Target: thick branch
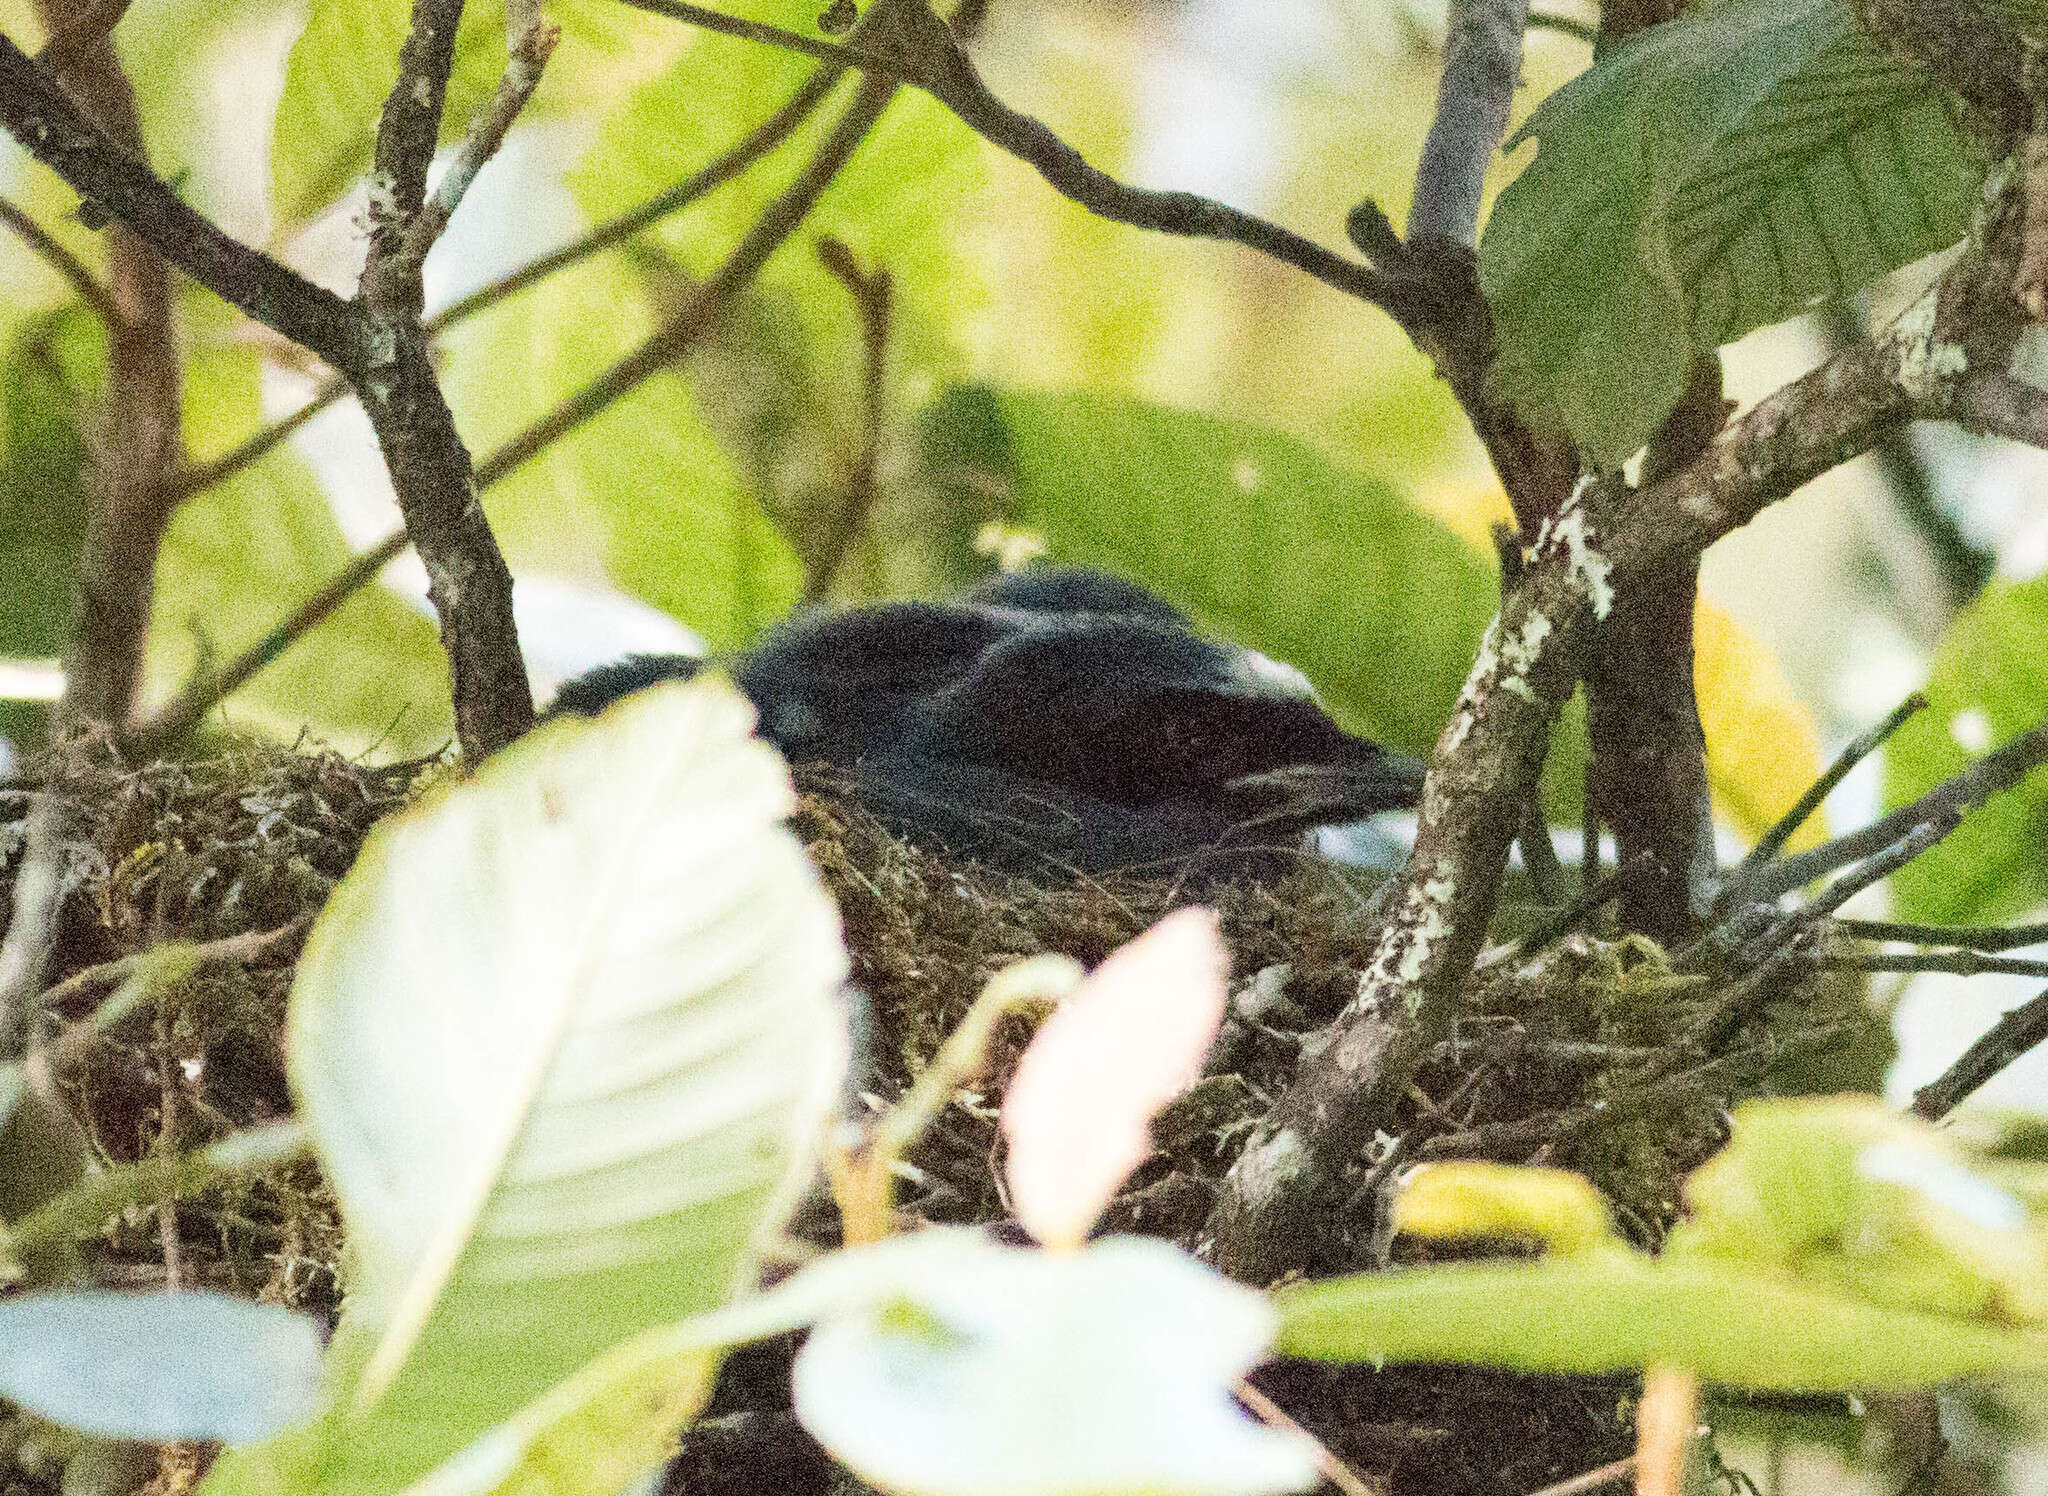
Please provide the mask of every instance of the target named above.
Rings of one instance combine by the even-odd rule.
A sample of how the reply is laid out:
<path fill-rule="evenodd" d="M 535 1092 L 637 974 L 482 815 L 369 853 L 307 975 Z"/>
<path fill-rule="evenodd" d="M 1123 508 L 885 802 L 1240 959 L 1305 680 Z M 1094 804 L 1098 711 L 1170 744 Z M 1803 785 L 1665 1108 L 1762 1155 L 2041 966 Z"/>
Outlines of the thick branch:
<path fill-rule="evenodd" d="M 1971 253 L 1879 340 L 1847 350 L 1752 408 L 1691 463 L 1662 480 L 1633 490 L 1614 481 L 1587 485 L 1542 533 L 1488 636 L 1432 761 L 1415 848 L 1358 993 L 1333 1026 L 1328 1040 L 1258 1126 L 1227 1179 L 1209 1223 L 1217 1266 L 1251 1282 L 1266 1282 L 1284 1270 L 1348 1165 L 1386 1122 L 1422 1054 L 1449 1031 L 1466 976 L 1485 932 L 1519 807 L 1532 788 L 1541 745 L 1596 623 L 1619 590 L 1666 571 L 1806 482 L 1872 445 L 1887 428 L 1912 416 L 1945 412 L 1970 358 L 1941 319 L 1944 306 L 1972 306 L 1989 321 L 2012 321 L 2010 295 L 1997 304 L 1971 294 L 1985 277 L 1997 277 L 1997 255 Z M 1992 327 L 1979 342 L 2011 348 L 2004 332 Z"/>
<path fill-rule="evenodd" d="M 401 53 L 399 73 L 380 120 L 372 185 L 371 239 L 358 298 L 366 324 L 366 358 L 351 378 L 379 441 L 409 537 L 424 563 L 450 669 L 456 732 L 465 756 L 474 761 L 513 741 L 532 725 L 532 699 L 512 610 L 512 577 L 477 500 L 472 463 L 438 383 L 423 322 L 422 261 L 437 226 L 426 199 L 426 181 L 436 144 L 463 0 L 414 0 L 411 31 Z"/>
<path fill-rule="evenodd" d="M 2033 1048 L 2048 1039 L 2048 991 L 2005 1013 L 1992 1028 L 1975 1042 L 1941 1077 L 1916 1092 L 1911 1110 L 1929 1121 L 1946 1117 L 1960 1103 Z"/>
<path fill-rule="evenodd" d="M 109 324 L 108 399 L 103 415 L 79 571 L 79 610 L 66 661 L 65 714 L 119 727 L 132 713 L 142 671 L 157 554 L 177 498 L 171 482 L 183 466 L 181 364 L 173 320 L 169 273 L 155 246 L 123 223 L 107 231 L 109 294 L 117 313 Z M 64 48 L 58 83 L 113 143 L 139 161 L 144 157 L 141 123 L 135 97 L 104 28 L 119 17 L 70 0 L 44 0 L 39 7 L 53 34 L 77 39 Z"/>

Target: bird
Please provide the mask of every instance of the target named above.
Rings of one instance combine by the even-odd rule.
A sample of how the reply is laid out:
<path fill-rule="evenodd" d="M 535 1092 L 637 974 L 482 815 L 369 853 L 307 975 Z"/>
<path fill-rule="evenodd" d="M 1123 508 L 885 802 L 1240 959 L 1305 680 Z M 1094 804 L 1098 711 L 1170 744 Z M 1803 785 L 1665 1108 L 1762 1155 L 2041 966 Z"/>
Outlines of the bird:
<path fill-rule="evenodd" d="M 995 576 L 948 602 L 898 601 L 807 611 L 776 627 L 727 666 L 758 712 L 757 732 L 795 764 L 833 769 L 858 801 L 906 838 L 1010 872 L 1047 875 L 1199 869 L 1234 877 L 1298 854 L 1306 831 L 1416 804 L 1424 765 L 1340 728 L 1298 677 L 1246 648 L 1202 634 L 1184 613 L 1140 584 L 1101 569 L 1040 564 Z M 547 713 L 591 715 L 633 690 L 698 673 L 707 662 L 687 655 L 634 655 L 566 682 Z"/>

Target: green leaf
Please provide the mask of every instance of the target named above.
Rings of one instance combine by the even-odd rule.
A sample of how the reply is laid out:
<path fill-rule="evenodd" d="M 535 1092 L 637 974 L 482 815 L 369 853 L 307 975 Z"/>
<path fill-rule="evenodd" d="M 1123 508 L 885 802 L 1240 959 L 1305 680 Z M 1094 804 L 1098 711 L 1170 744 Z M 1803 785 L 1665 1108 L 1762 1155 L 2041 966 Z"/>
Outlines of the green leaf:
<path fill-rule="evenodd" d="M 1726 0 L 1652 29 L 1606 56 L 1536 110 L 1524 132 L 1540 144 L 1535 161 L 1499 197 L 1480 249 L 1481 280 L 1493 306 L 1500 350 L 1496 376 L 1514 401 L 1557 418 L 1601 463 L 1618 464 L 1641 445 L 1676 400 L 1692 357 L 1959 240 L 1983 165 L 1953 127 L 1938 84 L 1864 35 L 1845 0 Z"/>
<path fill-rule="evenodd" d="M 354 558 L 313 475 L 290 453 L 277 453 L 179 506 L 160 552 L 148 658 L 148 695 L 159 701 L 186 685 L 208 651 L 216 664 L 255 642 Z M 386 588 L 363 588 L 230 698 L 219 712 L 232 725 L 262 730 L 290 742 L 306 732 L 339 751 L 357 753 L 376 747 L 393 757 L 435 753 L 452 737 L 445 662 L 432 620 Z M 259 427 L 260 354 L 254 347 L 221 340 L 186 364 L 186 434 L 198 458 L 223 450 Z M 187 297 L 183 307 L 199 338 L 228 322 L 224 309 Z"/>
<path fill-rule="evenodd" d="M 595 720 L 548 723 L 406 814 L 378 826 L 312 932 L 298 969 L 286 1032 L 293 1091 L 341 1207 L 351 1246 L 350 1291 L 333 1354 L 332 1413 L 313 1431 L 223 1462 L 216 1491 L 388 1492 L 424 1475 L 603 1352 L 649 1327 L 716 1306 L 753 1280 L 760 1241 L 808 1179 L 844 1061 L 845 1038 L 833 994 L 845 968 L 835 915 L 795 839 L 780 824 L 794 797 L 779 758 L 747 735 L 752 713 L 729 685 L 710 680 L 640 692 Z"/>
<path fill-rule="evenodd" d="M 409 30 L 410 0 L 312 0 L 305 25 L 289 56 L 270 154 L 272 207 L 284 232 L 303 223 L 341 196 L 370 168 L 379 113 L 398 72 L 398 57 Z M 562 29 L 560 41 L 522 123 L 608 103 L 663 57 L 673 29 L 601 0 L 550 0 L 547 18 Z M 505 0 L 485 0 L 464 8 L 442 127 L 443 143 L 460 139 L 493 92 L 506 62 Z"/>
<path fill-rule="evenodd" d="M 103 1437 L 146 1441 L 255 1439 L 302 1420 L 317 1411 L 321 1348 L 319 1332 L 310 1317 L 202 1290 L 142 1295 L 84 1291 L 31 1294 L 0 1301 L 0 1395 L 56 1422 Z"/>
<path fill-rule="evenodd" d="M 1355 1275 L 1281 1290 L 1274 1296 L 1282 1318 L 1278 1349 L 1308 1359 L 1383 1363 L 1429 1361 L 1480 1364 L 1530 1372 L 1605 1373 L 1656 1365 L 1688 1367 L 1707 1379 L 1766 1389 L 1822 1391 L 1915 1387 L 1997 1370 L 2048 1368 L 2048 1337 L 1958 1317 L 1886 1307 L 1809 1284 L 1782 1270 L 1695 1258 L 1682 1262 L 1651 1262 L 1619 1251 L 1522 1263 L 1460 1263 Z"/>
<path fill-rule="evenodd" d="M 1654 1260 L 1600 1234 L 1605 1214 L 1554 1170 L 1459 1164 L 1417 1171 L 1418 1203 L 1397 1202 L 1395 1219 L 1484 1233 L 1544 1227 L 1529 1208 L 1569 1226 L 1554 1255 L 1539 1262 L 1453 1264 L 1344 1278 L 1280 1291 L 1282 1351 L 1316 1359 L 1469 1362 L 1531 1371 L 1595 1373 L 1663 1365 L 1691 1369 L 1709 1379 L 1763 1388 L 1821 1390 L 1923 1386 L 1983 1371 L 2048 1368 L 2048 1289 L 2043 1224 L 2022 1199 L 2044 1193 L 2041 1167 L 1998 1182 L 1977 1170 L 1953 1135 L 1890 1111 L 1876 1097 L 1847 1096 L 1751 1102 L 1736 1111 L 1731 1144 L 1686 1181 L 1687 1215 Z"/>
<path fill-rule="evenodd" d="M 931 1231 L 870 1251 L 866 1270 L 892 1268 L 813 1328 L 794 1366 L 794 1404 L 808 1431 L 863 1478 L 888 1490 L 931 1496 L 1091 1496 L 1143 1491 L 1199 1496 L 1293 1490 L 1315 1483 L 1314 1447 L 1303 1437 L 1260 1428 L 1233 1405 L 1229 1390 L 1269 1345 L 1274 1317 L 1262 1297 L 1230 1282 L 1163 1241 L 1114 1237 L 1081 1251 L 1052 1252 L 1001 1247 L 974 1231 Z"/>
<path fill-rule="evenodd" d="M 740 646 L 789 608 L 801 591 L 801 566 L 704 426 L 688 384 L 661 373 L 489 489 L 491 524 L 515 569 L 612 583 L 687 624 L 715 647 Z M 581 264 L 458 328 L 450 336 L 446 390 L 468 440 L 480 454 L 491 450 L 635 347 L 653 327 L 639 282 L 624 262 L 608 256 Z"/>
<path fill-rule="evenodd" d="M 1341 470 L 1306 447 L 1271 430 L 1116 398 L 1074 393 L 1027 393 L 965 385 L 952 391 L 926 414 L 927 460 L 977 483 L 993 478 L 1006 519 L 1047 535 L 1060 558 L 1108 567 L 1151 585 L 1207 626 L 1301 669 L 1346 725 L 1410 751 L 1427 752 L 1449 714 L 1499 595 L 1492 571 L 1483 558 L 1386 484 Z"/>
<path fill-rule="evenodd" d="M 2048 646 L 2048 575 L 2017 584 L 1993 584 L 1957 617 L 1936 656 L 1924 692 L 1931 705 L 1893 737 L 1885 750 L 1885 798 L 1889 807 L 1903 806 L 1966 767 L 1973 759 L 2037 724 L 2048 711 L 2048 677 L 2040 668 Z M 1937 922 L 1993 921 L 2023 912 L 2048 896 L 2048 777 L 2038 774 L 1976 809 L 1956 832 L 1896 873 L 1890 882 L 1901 918 Z"/>
<path fill-rule="evenodd" d="M 79 564 L 86 523 L 88 455 L 83 424 L 104 383 L 105 333 L 97 318 L 80 304 L 27 317 L 14 334 L 0 369 L 0 421 L 4 421 L 4 454 L 0 454 L 0 574 L 9 579 L 0 592 L 0 657 L 60 657 L 68 647 L 75 611 Z M 40 736 L 46 712 L 41 706 L 0 702 L 0 731 L 24 740 Z"/>

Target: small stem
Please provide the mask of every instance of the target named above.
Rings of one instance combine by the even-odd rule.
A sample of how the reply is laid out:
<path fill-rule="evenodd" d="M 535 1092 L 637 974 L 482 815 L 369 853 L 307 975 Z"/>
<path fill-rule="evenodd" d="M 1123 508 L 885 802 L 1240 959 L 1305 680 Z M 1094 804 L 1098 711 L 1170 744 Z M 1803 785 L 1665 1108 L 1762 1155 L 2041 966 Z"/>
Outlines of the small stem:
<path fill-rule="evenodd" d="M 84 264 L 13 202 L 0 197 L 0 220 L 70 285 L 110 330 L 118 330 L 126 325 L 126 320 L 107 287 L 100 282 Z"/>
<path fill-rule="evenodd" d="M 1927 945 L 1952 946 L 1979 951 L 2001 951 L 2048 943 L 2048 922 L 2006 927 L 1972 927 L 1854 919 L 1837 919 L 1836 928 L 1843 934 L 1867 940 L 1909 942 Z"/>
<path fill-rule="evenodd" d="M 2007 1012 L 1940 1077 L 1917 1091 L 1910 1110 L 1931 1122 L 1943 1119 L 1968 1097 L 2048 1037 L 2048 991 Z"/>
<path fill-rule="evenodd" d="M 2048 977 L 2048 961 L 1986 955 L 1975 951 L 1961 950 L 1952 952 L 1904 953 L 1842 953 L 1829 955 L 1822 964 L 1828 968 L 1883 973 L 1941 973 L 1966 976 L 1995 974 L 2037 977 Z"/>
<path fill-rule="evenodd" d="M 1926 697 L 1916 693 L 1908 697 L 1879 723 L 1853 739 L 1785 815 L 1766 832 L 1731 874 L 1719 902 L 1724 906 L 1745 892 L 1744 883 L 1779 855 L 1786 843 L 1815 812 L 1838 785 L 1856 767 L 1928 704 Z"/>
<path fill-rule="evenodd" d="M 848 249 L 838 240 L 827 238 L 818 244 L 819 259 L 849 293 L 860 319 L 864 355 L 863 374 L 862 446 L 846 482 L 846 496 L 829 520 L 827 532 L 809 568 L 803 596 L 806 603 L 823 602 L 878 499 L 883 426 L 886 418 L 886 357 L 893 302 L 893 281 L 885 268 L 864 273 Z"/>

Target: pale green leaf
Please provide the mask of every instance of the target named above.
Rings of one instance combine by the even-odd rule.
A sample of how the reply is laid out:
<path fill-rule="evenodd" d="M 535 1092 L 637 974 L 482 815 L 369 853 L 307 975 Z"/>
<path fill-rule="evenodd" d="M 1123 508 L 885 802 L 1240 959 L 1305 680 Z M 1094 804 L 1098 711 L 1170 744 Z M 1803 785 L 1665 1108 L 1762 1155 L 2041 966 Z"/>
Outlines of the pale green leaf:
<path fill-rule="evenodd" d="M 215 664 L 252 644 L 354 558 L 315 479 L 293 455 L 279 452 L 179 506 L 160 552 L 148 655 L 148 696 L 159 701 L 185 686 L 207 651 Z M 344 753 L 377 750 L 392 757 L 434 753 L 452 738 L 445 665 L 432 619 L 380 585 L 362 589 L 228 700 L 219 713 L 226 722 L 293 741 L 303 733 Z M 221 341 L 187 363 L 186 436 L 198 460 L 225 449 L 260 426 L 259 353 L 253 346 Z M 229 317 L 223 309 L 188 297 L 184 308 L 202 328 L 219 328 Z"/>
<path fill-rule="evenodd" d="M 321 1352 L 319 1331 L 311 1319 L 284 1309 L 204 1291 L 146 1294 L 77 1291 L 38 1293 L 0 1300 L 0 1395 L 56 1422 L 103 1437 L 149 1441 L 255 1439 L 307 1418 L 317 1411 Z"/>
<path fill-rule="evenodd" d="M 1607 1373 L 1656 1365 L 1689 1367 L 1706 1379 L 1759 1388 L 1820 1391 L 1915 1387 L 1992 1371 L 2048 1368 L 2048 1337 L 1964 1318 L 1888 1307 L 1807 1283 L 1783 1270 L 1703 1259 L 1658 1264 L 1617 1250 L 1520 1263 L 1474 1262 L 1361 1274 L 1283 1289 L 1274 1296 L 1282 1318 L 1278 1350 L 1309 1359 L 1372 1362 L 1459 1362 L 1534 1372 Z"/>
<path fill-rule="evenodd" d="M 1045 534 L 1057 556 L 1126 573 L 1156 588 L 1207 626 L 1301 669 L 1346 725 L 1410 751 L 1427 752 L 1449 714 L 1499 595 L 1492 570 L 1482 557 L 1384 483 L 1347 472 L 1278 432 L 1204 415 L 1082 393 L 1028 393 L 969 386 L 954 390 L 926 416 L 929 462 L 997 483 L 996 496 L 1011 522 Z"/>
<path fill-rule="evenodd" d="M 1692 357 L 1960 239 L 1973 186 L 1983 169 L 1951 122 L 1937 83 L 1863 34 L 1846 0 L 1725 0 L 1653 29 L 1610 53 L 1543 103 L 1524 131 L 1539 143 L 1535 162 L 1502 193 L 1488 223 L 1479 259 L 1500 342 L 1497 376 L 1515 401 L 1555 417 L 1602 463 L 1617 464 L 1641 444 L 1674 403 Z"/>
<path fill-rule="evenodd" d="M 287 230 L 306 221 L 348 190 L 370 168 L 379 113 L 398 72 L 398 57 L 409 30 L 411 0 L 311 0 L 305 25 L 289 56 L 271 151 L 272 205 L 280 224 Z M 660 59 L 669 29 L 623 6 L 596 0 L 550 0 L 547 19 L 561 28 L 560 42 L 522 119 L 528 123 L 581 108 L 601 107 Z M 463 137 L 477 111 L 487 103 L 505 67 L 505 0 L 484 0 L 464 7 L 442 128 L 443 143 Z"/>
<path fill-rule="evenodd" d="M 2017 584 L 1994 584 L 1959 614 L 1936 656 L 1924 692 L 1931 705 L 1888 742 L 1885 751 L 1885 798 L 1890 807 L 1905 804 L 1962 770 L 1977 757 L 2036 725 L 2048 711 L 2048 675 L 2040 666 L 2048 647 L 2048 575 Z M 2048 896 L 2048 776 L 2038 774 L 1975 810 L 1959 829 L 1894 875 L 1891 883 L 1902 918 L 1940 922 L 1983 922 L 2022 913 Z"/>
<path fill-rule="evenodd" d="M 1220 1496 L 1300 1489 L 1316 1480 L 1314 1448 L 1305 1438 L 1260 1428 L 1233 1405 L 1229 1390 L 1264 1352 L 1273 1332 L 1273 1313 L 1264 1298 L 1223 1278 L 1164 1241 L 1115 1237 L 1078 1251 L 1048 1252 L 1002 1247 L 971 1231 L 933 1231 L 876 1249 L 865 1267 L 890 1269 L 815 1326 L 796 1360 L 794 1387 L 797 1415 L 826 1448 L 873 1485 L 921 1496 L 1088 1496 L 1150 1492 Z"/>
<path fill-rule="evenodd" d="M 791 606 L 801 590 L 801 566 L 703 424 L 689 386 L 671 372 L 654 377 L 490 488 L 491 523 L 515 570 L 611 584 L 672 615 L 715 646 L 741 646 Z M 471 446 L 485 454 L 591 380 L 644 339 L 654 326 L 637 278 L 621 259 L 610 257 L 586 262 L 461 326 L 449 335 L 445 388 Z"/>
<path fill-rule="evenodd" d="M 747 734 L 752 712 L 728 684 L 708 680 L 638 693 L 597 719 L 553 721 L 374 833 L 311 934 L 298 968 L 287 1031 L 293 1091 L 341 1205 L 351 1247 L 350 1291 L 334 1352 L 333 1412 L 312 1433 L 223 1462 L 217 1491 L 387 1492 L 418 1479 L 606 1350 L 653 1326 L 714 1307 L 753 1280 L 759 1246 L 810 1174 L 844 1061 L 845 1037 L 833 993 L 846 967 L 834 913 L 794 838 L 779 825 L 794 797 L 781 761 Z"/>

